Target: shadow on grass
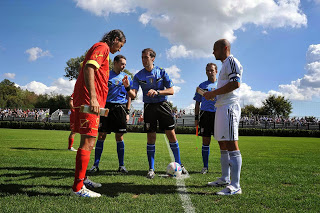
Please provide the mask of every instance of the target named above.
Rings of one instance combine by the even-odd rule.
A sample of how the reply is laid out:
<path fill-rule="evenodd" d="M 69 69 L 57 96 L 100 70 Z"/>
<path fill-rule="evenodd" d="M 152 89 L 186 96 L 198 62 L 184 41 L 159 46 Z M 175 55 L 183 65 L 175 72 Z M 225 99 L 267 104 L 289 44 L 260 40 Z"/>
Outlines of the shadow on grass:
<path fill-rule="evenodd" d="M 24 150 L 39 151 L 53 151 L 64 150 L 68 150 L 66 149 L 59 149 L 43 148 L 38 148 L 22 147 L 10 147 L 10 149 L 20 150 Z"/>
<path fill-rule="evenodd" d="M 18 194 L 30 196 L 64 196 L 68 193 L 43 192 L 51 189 L 66 190 L 70 190 L 72 183 L 67 183 L 71 185 L 49 185 L 48 182 L 43 183 L 45 180 L 38 181 L 35 179 L 44 177 L 49 179 L 50 183 L 72 177 L 74 177 L 74 169 L 62 168 L 52 168 L 30 167 L 0 167 L 0 178 L 5 181 L 0 184 L 0 196 L 14 195 Z M 154 195 L 159 194 L 173 194 L 177 193 L 177 188 L 176 184 L 160 184 L 158 179 L 163 177 L 158 177 L 165 174 L 164 172 L 157 172 L 159 176 L 152 180 L 146 179 L 146 170 L 133 170 L 124 176 L 132 175 L 136 176 L 140 176 L 139 179 L 144 178 L 143 183 L 151 183 L 149 184 L 138 184 L 134 182 L 124 182 L 102 183 L 102 187 L 93 190 L 109 197 L 116 197 L 124 193 L 129 193 L 138 196 L 142 194 Z M 96 181 L 100 181 L 98 176 L 105 176 L 124 175 L 114 170 L 105 170 L 94 174 Z M 207 195 L 212 193 L 204 192 L 205 193 L 199 192 L 192 192 L 189 194 L 194 194 Z M 27 184 L 21 184 L 16 182 L 27 180 Z M 193 188 L 201 188 L 204 186 L 187 186 Z M 156 184 L 152 184 L 153 181 Z"/>
<path fill-rule="evenodd" d="M 36 196 L 62 196 L 67 194 L 61 193 L 44 192 L 34 191 L 36 190 L 35 187 L 39 187 L 47 189 L 59 189 L 66 190 L 72 188 L 69 186 L 47 185 L 37 185 L 35 186 L 31 184 L 30 185 L 18 184 L 0 184 L 0 197 L 10 195 L 18 195 L 16 194 L 26 195 L 31 197 Z"/>

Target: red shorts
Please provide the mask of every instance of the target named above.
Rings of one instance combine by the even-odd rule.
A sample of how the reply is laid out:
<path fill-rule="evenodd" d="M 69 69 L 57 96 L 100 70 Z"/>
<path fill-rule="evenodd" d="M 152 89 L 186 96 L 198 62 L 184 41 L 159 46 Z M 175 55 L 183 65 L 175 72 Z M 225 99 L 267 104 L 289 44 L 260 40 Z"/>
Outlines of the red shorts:
<path fill-rule="evenodd" d="M 74 131 L 75 117 L 75 109 L 71 109 L 70 120 L 70 129 L 73 133 Z"/>
<path fill-rule="evenodd" d="M 100 120 L 100 116 L 95 114 L 83 113 L 80 112 L 80 108 L 75 108 L 74 115 L 74 127 L 73 132 L 79 133 L 82 135 L 94 136 L 95 138 L 98 134 L 98 129 Z"/>

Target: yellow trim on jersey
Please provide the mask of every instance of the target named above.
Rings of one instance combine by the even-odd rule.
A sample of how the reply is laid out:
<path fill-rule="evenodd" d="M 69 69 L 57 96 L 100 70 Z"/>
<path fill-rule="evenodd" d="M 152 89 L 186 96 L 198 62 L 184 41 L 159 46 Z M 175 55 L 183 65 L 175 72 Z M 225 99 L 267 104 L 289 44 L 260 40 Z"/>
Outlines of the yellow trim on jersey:
<path fill-rule="evenodd" d="M 83 60 L 80 64 L 81 69 L 83 65 Z"/>
<path fill-rule="evenodd" d="M 109 61 L 109 53 L 107 57 L 108 63 Z"/>
<path fill-rule="evenodd" d="M 94 60 L 89 60 L 85 63 L 87 64 L 91 64 L 94 65 L 98 70 L 100 67 L 100 65 L 98 64 L 99 63 Z"/>

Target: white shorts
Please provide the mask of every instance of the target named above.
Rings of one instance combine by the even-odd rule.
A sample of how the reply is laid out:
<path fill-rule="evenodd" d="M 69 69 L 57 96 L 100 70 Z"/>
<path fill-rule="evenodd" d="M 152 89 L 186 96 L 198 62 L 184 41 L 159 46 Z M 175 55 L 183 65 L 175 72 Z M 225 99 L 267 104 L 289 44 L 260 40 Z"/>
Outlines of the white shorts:
<path fill-rule="evenodd" d="M 215 123 L 214 136 L 217 141 L 238 141 L 238 130 L 241 113 L 241 108 L 239 103 L 232 103 L 234 104 L 219 106 L 221 107 L 217 107 L 215 119 Z"/>

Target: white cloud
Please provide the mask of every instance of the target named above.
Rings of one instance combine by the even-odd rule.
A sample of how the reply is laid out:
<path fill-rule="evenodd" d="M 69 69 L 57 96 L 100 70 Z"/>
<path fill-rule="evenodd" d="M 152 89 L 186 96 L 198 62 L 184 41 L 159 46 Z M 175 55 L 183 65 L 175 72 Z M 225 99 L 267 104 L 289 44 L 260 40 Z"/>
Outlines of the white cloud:
<path fill-rule="evenodd" d="M 165 69 L 166 71 L 172 80 L 174 84 L 181 83 L 185 83 L 185 82 L 182 78 L 181 80 L 181 76 L 180 74 L 181 70 L 175 65 L 170 66 L 172 67 L 166 68 Z"/>
<path fill-rule="evenodd" d="M 134 10 L 136 6 L 135 1 L 131 0 L 74 0 L 76 3 L 77 7 L 88 10 L 98 16 L 108 16 L 110 12 L 111 13 L 127 13 L 134 12 Z"/>
<path fill-rule="evenodd" d="M 48 94 L 55 93 L 53 94 L 71 95 L 73 91 L 76 80 L 71 80 L 71 81 L 61 78 L 59 78 L 54 81 L 51 86 L 48 86 L 40 82 L 34 81 L 31 82 L 24 86 L 22 86 L 16 85 L 23 89 L 28 89 L 26 90 L 34 92 L 37 94 Z"/>
<path fill-rule="evenodd" d="M 4 73 L 3 75 L 5 78 L 14 79 L 16 75 L 15 73 Z"/>
<path fill-rule="evenodd" d="M 145 25 L 149 23 L 152 18 L 151 16 L 146 13 L 142 14 L 141 15 L 139 18 L 139 21 L 143 24 Z"/>
<path fill-rule="evenodd" d="M 267 34 L 269 33 L 265 30 L 261 32 L 263 33 L 262 34 L 268 35 Z"/>
<path fill-rule="evenodd" d="M 314 97 L 320 97 L 320 44 L 315 45 L 310 45 L 306 54 L 306 59 L 307 63 L 305 67 L 306 73 L 303 77 L 293 81 L 289 84 L 278 85 L 278 91 L 271 90 L 265 93 L 258 91 L 253 91 L 249 85 L 242 83 L 240 88 L 241 98 L 241 104 L 247 105 L 252 104 L 257 107 L 259 107 L 262 105 L 262 101 L 266 99 L 270 95 L 283 96 L 288 99 L 293 100 L 305 101 L 310 100 Z"/>
<path fill-rule="evenodd" d="M 144 11 L 138 20 L 145 25 L 149 24 L 158 29 L 161 35 L 165 37 L 174 45 L 168 52 L 177 53 L 177 50 L 184 48 L 186 49 L 175 57 L 191 57 L 195 56 L 202 57 L 211 54 L 213 43 L 218 39 L 225 38 L 233 42 L 236 38 L 235 31 L 245 29 L 246 24 L 252 24 L 263 27 L 267 29 L 287 27 L 297 28 L 302 27 L 307 25 L 307 16 L 300 10 L 300 0 L 245 0 L 241 1 L 227 0 L 223 1 L 215 0 L 203 0 L 200 2 L 192 0 L 177 0 L 173 1 L 167 0 L 158 1 L 142 0 L 79 0 L 75 0 L 77 6 L 90 11 L 99 16 L 106 16 L 110 13 L 124 13 L 137 12 L 137 7 Z"/>
<path fill-rule="evenodd" d="M 44 51 L 41 48 L 37 47 L 33 47 L 25 51 L 25 53 L 29 54 L 29 59 L 27 60 L 32 61 L 34 61 L 41 57 L 50 56 L 48 57 L 52 56 L 48 50 Z"/>

